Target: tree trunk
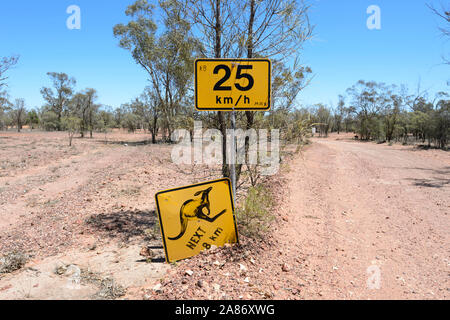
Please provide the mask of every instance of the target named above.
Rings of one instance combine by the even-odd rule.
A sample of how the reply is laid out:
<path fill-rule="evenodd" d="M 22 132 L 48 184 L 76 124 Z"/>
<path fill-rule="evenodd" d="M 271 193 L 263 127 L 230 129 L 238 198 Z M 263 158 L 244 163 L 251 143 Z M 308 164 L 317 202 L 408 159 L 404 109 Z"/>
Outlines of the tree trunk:
<path fill-rule="evenodd" d="M 217 114 L 219 126 L 219 130 L 220 130 L 223 138 L 222 141 L 222 173 L 223 177 L 230 177 L 230 171 L 227 159 L 227 154 L 226 150 L 227 142 L 226 127 L 226 123 L 224 115 L 224 112 L 218 110 Z M 215 12 L 214 16 L 215 22 L 215 44 L 214 48 L 215 58 L 221 58 L 221 37 L 222 33 L 221 16 L 221 12 L 220 8 L 221 4 L 221 0 L 215 0 Z"/>

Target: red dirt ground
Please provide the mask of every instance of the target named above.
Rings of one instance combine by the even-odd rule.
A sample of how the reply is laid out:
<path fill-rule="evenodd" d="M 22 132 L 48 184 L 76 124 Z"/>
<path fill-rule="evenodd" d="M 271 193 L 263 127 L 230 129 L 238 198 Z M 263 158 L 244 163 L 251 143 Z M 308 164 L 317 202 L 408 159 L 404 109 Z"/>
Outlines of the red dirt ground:
<path fill-rule="evenodd" d="M 52 270 L 61 262 L 77 265 L 116 279 L 127 291 L 125 298 L 154 299 L 448 299 L 450 295 L 450 153 L 439 150 L 420 150 L 410 146 L 382 145 L 352 141 L 348 136 L 335 135 L 327 139 L 317 139 L 286 163 L 282 173 L 267 180 L 278 205 L 273 209 L 277 219 L 264 242 L 254 241 L 241 236 L 241 245 L 219 249 L 173 265 L 162 264 L 163 253 L 157 227 L 153 194 L 160 190 L 217 178 L 221 174 L 217 168 L 177 166 L 170 160 L 171 146 L 145 144 L 150 135 L 118 133 L 109 134 L 107 145 L 102 134 L 91 139 L 74 139 L 74 147 L 69 148 L 65 133 L 31 133 L 0 133 L 0 255 L 16 250 L 33 255 L 26 268 L 0 277 L 0 299 L 90 299 L 97 289 L 85 284 L 78 292 L 66 287 L 67 279 L 56 276 Z M 155 257 L 148 263 L 138 255 L 142 245 L 154 246 Z M 192 277 L 185 273 L 193 270 Z"/>

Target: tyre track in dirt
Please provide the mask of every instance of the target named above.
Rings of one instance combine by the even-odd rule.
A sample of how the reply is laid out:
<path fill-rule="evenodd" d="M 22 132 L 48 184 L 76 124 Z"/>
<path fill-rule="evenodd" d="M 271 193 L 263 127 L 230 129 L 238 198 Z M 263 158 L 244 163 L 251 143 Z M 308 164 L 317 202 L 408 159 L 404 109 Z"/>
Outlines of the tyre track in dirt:
<path fill-rule="evenodd" d="M 299 271 L 296 275 L 302 288 L 301 298 L 334 299 L 441 299 L 449 297 L 449 237 L 450 225 L 448 217 L 450 210 L 450 155 L 442 151 L 414 151 L 406 147 L 378 145 L 368 143 L 315 139 L 302 155 L 293 160 L 289 175 L 288 204 L 284 210 L 290 222 L 284 224 L 276 234 L 292 265 L 298 265 L 293 258 L 302 257 L 303 262 L 298 267 Z M 276 297 L 286 298 L 281 291 Z"/>

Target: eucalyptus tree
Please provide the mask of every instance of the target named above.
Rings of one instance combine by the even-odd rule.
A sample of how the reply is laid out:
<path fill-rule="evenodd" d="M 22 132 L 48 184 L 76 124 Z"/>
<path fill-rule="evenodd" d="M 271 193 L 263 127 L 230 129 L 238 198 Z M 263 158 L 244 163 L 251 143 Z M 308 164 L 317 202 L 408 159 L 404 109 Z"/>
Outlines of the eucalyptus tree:
<path fill-rule="evenodd" d="M 340 95 L 339 94 L 338 100 L 338 104 L 336 109 L 334 113 L 334 119 L 335 129 L 339 135 L 342 129 L 342 124 L 344 119 L 345 111 L 345 100 L 344 96 Z"/>
<path fill-rule="evenodd" d="M 237 1 L 237 8 L 233 12 L 239 12 L 238 31 L 239 38 L 236 55 L 248 58 L 265 57 L 276 61 L 282 68 L 285 89 L 289 89 L 283 95 L 288 98 L 289 104 L 282 107 L 291 107 L 298 94 L 307 83 L 306 78 L 307 74 L 311 72 L 310 68 L 300 65 L 297 58 L 292 67 L 287 67 L 287 61 L 300 56 L 305 42 L 311 38 L 313 31 L 313 27 L 309 21 L 308 15 L 310 7 L 304 1 L 294 0 L 269 0 L 263 1 L 253 0 Z M 246 111 L 247 129 L 253 128 L 255 111 Z M 248 138 L 246 144 L 246 153 L 248 148 Z"/>
<path fill-rule="evenodd" d="M 19 57 L 20 56 L 12 56 L 10 57 L 4 57 L 0 58 L 0 96 L 3 91 L 7 85 L 8 76 L 7 78 L 6 73 L 6 72 L 12 68 L 12 67 L 18 63 Z"/>
<path fill-rule="evenodd" d="M 97 98 L 97 90 L 90 88 L 84 90 L 73 95 L 68 105 L 67 113 L 72 117 L 77 117 L 80 119 L 79 124 L 80 126 L 78 130 L 82 138 L 84 138 L 86 130 L 90 132 L 90 138 L 94 137 L 93 136 L 93 131 L 95 127 L 96 123 L 96 116 L 99 106 L 95 102 Z"/>
<path fill-rule="evenodd" d="M 95 89 L 89 88 L 85 90 L 84 94 L 86 98 L 87 114 L 87 127 L 89 131 L 91 140 L 93 137 L 93 132 L 95 125 L 97 112 L 100 107 L 100 105 L 95 103 L 95 102 L 98 98 L 97 92 Z"/>
<path fill-rule="evenodd" d="M 2 92 L 4 93 L 0 93 L 0 130 L 4 130 L 7 126 L 7 113 L 11 108 L 12 105 L 10 101 L 9 102 L 9 97 L 6 92 Z"/>
<path fill-rule="evenodd" d="M 60 73 L 50 72 L 46 74 L 50 77 L 53 85 L 53 88 L 44 87 L 41 89 L 41 93 L 44 99 L 47 103 L 50 109 L 57 117 L 57 130 L 60 131 L 62 130 L 61 120 L 64 114 L 68 107 L 69 102 L 72 96 L 74 87 L 76 83 L 75 79 L 70 77 L 64 73 Z"/>
<path fill-rule="evenodd" d="M 427 5 L 435 15 L 439 18 L 442 25 L 440 25 L 439 29 L 443 37 L 447 39 L 450 38 L 450 6 L 447 2 L 447 6 L 446 6 L 442 3 L 439 9 L 438 7 L 431 5 L 427 4 Z M 450 56 L 446 57 L 447 56 L 443 56 L 444 63 L 449 64 L 450 64 Z"/>
<path fill-rule="evenodd" d="M 139 99 L 140 103 L 137 105 L 138 109 L 136 110 L 141 116 L 144 120 L 152 136 L 152 143 L 155 144 L 159 129 L 159 118 L 162 111 L 160 100 L 157 98 L 157 94 L 152 87 L 147 87 L 141 95 Z"/>
<path fill-rule="evenodd" d="M 284 98 L 292 103 L 299 92 L 306 83 L 306 75 L 310 73 L 310 69 L 297 63 L 290 67 L 290 72 L 285 72 L 288 67 L 287 61 L 301 53 L 303 43 L 311 37 L 313 29 L 309 22 L 308 15 L 309 7 L 303 1 L 287 0 L 269 0 L 265 1 L 251 0 L 186 0 L 187 5 L 190 9 L 190 15 L 201 45 L 203 57 L 226 58 L 252 58 L 263 57 L 270 58 L 279 65 L 284 73 L 280 76 L 279 91 L 285 89 L 289 91 Z M 226 134 L 227 120 L 225 114 L 219 111 L 217 115 L 217 124 L 223 135 L 222 162 L 222 172 L 224 176 L 229 176 L 226 154 Z M 248 129 L 255 127 L 255 118 L 256 112 L 248 111 L 245 114 L 245 121 L 244 126 Z M 248 152 L 248 139 L 247 137 L 245 152 Z M 238 165 L 237 170 L 238 176 L 241 169 Z M 280 105 L 287 107 L 284 100 Z M 275 91 L 275 97 L 279 96 Z"/>
<path fill-rule="evenodd" d="M 379 128 L 377 118 L 384 102 L 384 96 L 380 92 L 380 90 L 385 84 L 369 81 L 359 80 L 357 83 L 347 90 L 348 95 L 352 98 L 351 105 L 358 122 L 358 130 L 362 140 L 368 140 L 376 136 L 378 133 Z"/>
<path fill-rule="evenodd" d="M 146 0 L 138 0 L 127 8 L 126 15 L 132 19 L 128 24 L 119 24 L 114 27 L 114 34 L 119 40 L 119 46 L 131 52 L 134 59 L 148 74 L 151 85 L 161 112 L 161 122 L 168 135 L 169 140 L 174 129 L 173 125 L 180 110 L 184 107 L 182 103 L 186 94 L 191 81 L 193 72 L 194 56 L 198 48 L 196 39 L 191 35 L 189 22 L 187 18 L 186 7 L 179 1 L 174 0 L 158 1 L 158 11 L 159 15 L 155 13 L 155 7 Z M 162 19 L 162 30 L 158 30 L 157 20 Z"/>
<path fill-rule="evenodd" d="M 26 114 L 27 116 L 25 105 L 25 100 L 23 99 L 16 99 L 12 108 L 11 113 L 12 119 L 17 128 L 17 131 L 20 132 L 24 123 L 26 119 Z"/>
<path fill-rule="evenodd" d="M 19 56 L 13 56 L 9 57 L 4 57 L 0 58 L 0 130 L 3 130 L 6 125 L 7 127 L 7 111 L 11 109 L 12 104 L 9 100 L 8 94 L 6 90 L 8 77 L 6 74 L 12 67 L 18 63 Z"/>

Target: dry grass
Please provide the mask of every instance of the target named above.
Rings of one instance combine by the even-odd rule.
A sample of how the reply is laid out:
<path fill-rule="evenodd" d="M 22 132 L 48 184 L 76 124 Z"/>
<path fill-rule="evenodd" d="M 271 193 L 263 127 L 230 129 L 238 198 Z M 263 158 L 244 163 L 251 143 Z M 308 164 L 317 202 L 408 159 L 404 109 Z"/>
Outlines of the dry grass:
<path fill-rule="evenodd" d="M 8 254 L 7 254 L 0 258 L 0 275 L 2 274 L 11 273 L 20 269 L 23 268 L 29 259 L 29 256 L 23 253 L 24 252 L 15 251 Z"/>

